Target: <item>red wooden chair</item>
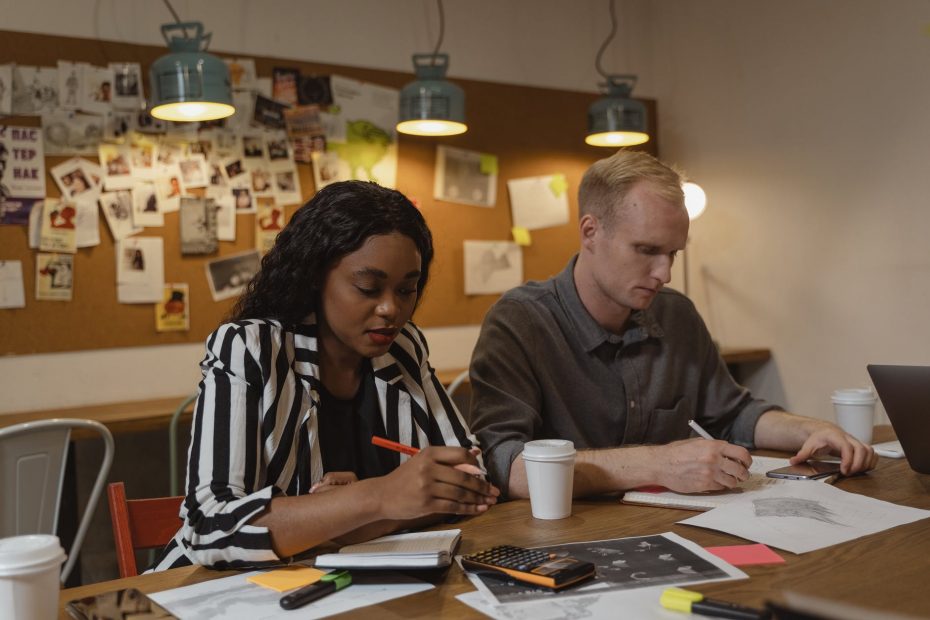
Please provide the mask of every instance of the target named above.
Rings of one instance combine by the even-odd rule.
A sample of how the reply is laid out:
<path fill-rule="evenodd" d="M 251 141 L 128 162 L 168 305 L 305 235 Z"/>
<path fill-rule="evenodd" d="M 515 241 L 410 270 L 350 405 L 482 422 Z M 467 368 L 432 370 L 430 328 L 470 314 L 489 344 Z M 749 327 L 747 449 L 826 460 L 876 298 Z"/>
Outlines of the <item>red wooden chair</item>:
<path fill-rule="evenodd" d="M 138 549 L 161 548 L 169 542 L 182 524 L 178 515 L 183 496 L 131 500 L 127 500 L 123 481 L 108 484 L 108 499 L 112 522 L 118 565 L 121 578 L 139 575 L 134 552 Z"/>

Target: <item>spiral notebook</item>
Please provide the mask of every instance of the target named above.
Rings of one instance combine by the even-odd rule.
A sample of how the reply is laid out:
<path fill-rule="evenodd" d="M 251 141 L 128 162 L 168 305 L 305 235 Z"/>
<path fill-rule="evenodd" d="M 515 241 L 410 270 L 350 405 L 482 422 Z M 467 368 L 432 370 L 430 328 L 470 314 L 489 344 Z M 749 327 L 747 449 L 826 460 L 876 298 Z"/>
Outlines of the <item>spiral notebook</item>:
<path fill-rule="evenodd" d="M 314 562 L 315 567 L 334 568 L 378 568 L 431 568 L 448 566 L 451 562 L 454 551 L 461 537 L 461 529 L 419 532 L 385 536 L 367 542 L 343 547 L 336 553 L 319 555 Z"/>
<path fill-rule="evenodd" d="M 767 471 L 789 465 L 788 459 L 754 456 L 750 470 L 750 478 L 735 489 L 722 491 L 690 494 L 681 494 L 659 487 L 633 490 L 625 493 L 622 498 L 623 503 L 664 507 L 701 511 L 707 511 L 725 504 L 744 499 L 751 498 L 762 490 L 774 487 L 809 482 L 805 481 L 800 482 L 783 479 L 769 478 L 765 475 Z M 831 482 L 832 478 L 822 478 L 818 482 Z"/>

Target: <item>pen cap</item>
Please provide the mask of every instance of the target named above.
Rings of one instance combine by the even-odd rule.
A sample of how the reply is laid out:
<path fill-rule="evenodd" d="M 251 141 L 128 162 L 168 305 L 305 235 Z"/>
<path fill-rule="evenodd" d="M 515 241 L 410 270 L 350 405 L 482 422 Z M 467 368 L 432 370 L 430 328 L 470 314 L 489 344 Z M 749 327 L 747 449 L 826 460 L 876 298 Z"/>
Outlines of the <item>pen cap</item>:
<path fill-rule="evenodd" d="M 672 588 L 664 590 L 660 598 L 660 605 L 664 608 L 674 611 L 690 613 L 692 604 L 702 599 L 701 595 L 696 593 L 692 593 L 679 589 Z M 697 599 L 683 595 L 680 593 L 691 594 L 697 594 Z"/>
<path fill-rule="evenodd" d="M 351 584 L 352 582 L 351 574 L 345 570 L 340 570 L 329 573 L 321 577 L 320 581 L 327 582 L 327 581 L 332 582 L 335 584 L 337 591 Z"/>

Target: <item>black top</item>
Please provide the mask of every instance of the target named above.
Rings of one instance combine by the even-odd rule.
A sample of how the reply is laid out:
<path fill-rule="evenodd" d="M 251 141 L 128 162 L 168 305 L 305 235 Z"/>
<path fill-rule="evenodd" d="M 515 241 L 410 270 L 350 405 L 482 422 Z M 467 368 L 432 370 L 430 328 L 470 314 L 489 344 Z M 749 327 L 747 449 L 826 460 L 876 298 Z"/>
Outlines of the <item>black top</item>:
<path fill-rule="evenodd" d="M 399 465 L 399 453 L 372 445 L 371 438 L 376 435 L 385 438 L 386 434 L 378 403 L 373 372 L 369 371 L 363 375 L 358 391 L 352 400 L 343 400 L 331 395 L 321 383 L 319 390 L 321 400 L 318 412 L 318 429 L 322 463 L 324 472 L 351 471 L 360 479 L 386 475 Z"/>

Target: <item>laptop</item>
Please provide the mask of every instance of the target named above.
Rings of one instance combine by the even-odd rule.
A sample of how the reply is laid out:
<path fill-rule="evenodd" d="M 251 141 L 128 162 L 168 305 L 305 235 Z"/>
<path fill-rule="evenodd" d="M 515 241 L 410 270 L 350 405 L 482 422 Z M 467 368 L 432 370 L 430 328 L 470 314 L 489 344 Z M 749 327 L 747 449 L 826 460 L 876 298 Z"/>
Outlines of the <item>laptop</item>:
<path fill-rule="evenodd" d="M 906 459 L 913 470 L 922 473 L 930 474 L 930 366 L 874 365 L 868 365 L 867 369 L 874 385 L 903 449 Z"/>

